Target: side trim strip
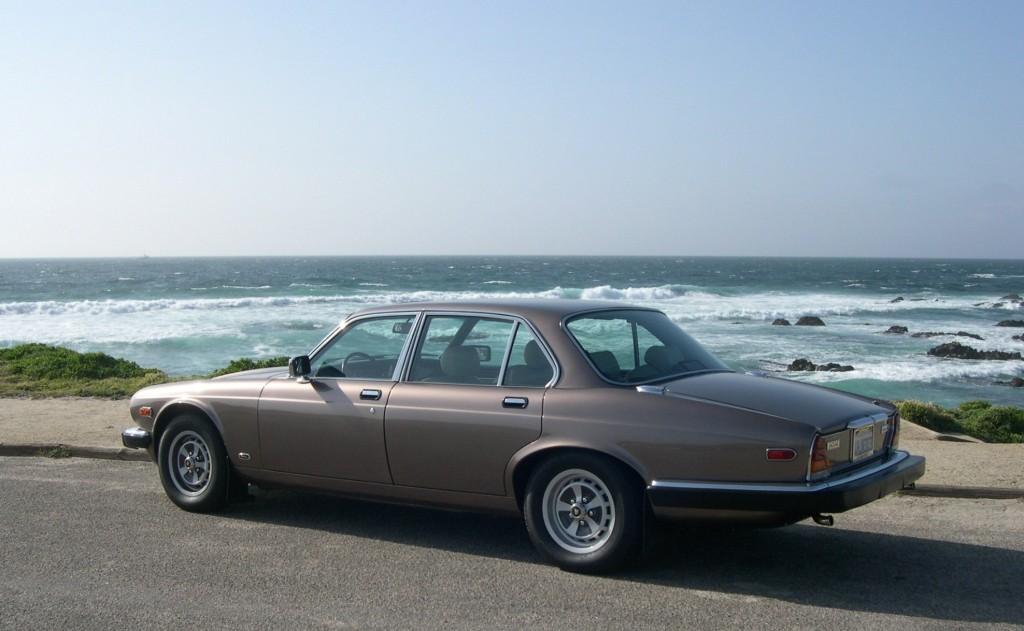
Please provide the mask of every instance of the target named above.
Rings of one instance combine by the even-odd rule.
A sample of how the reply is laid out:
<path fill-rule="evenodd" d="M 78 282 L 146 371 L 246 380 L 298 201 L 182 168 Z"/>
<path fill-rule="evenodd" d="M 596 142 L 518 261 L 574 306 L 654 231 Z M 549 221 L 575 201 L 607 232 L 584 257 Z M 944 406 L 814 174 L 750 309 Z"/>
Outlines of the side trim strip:
<path fill-rule="evenodd" d="M 650 486 L 654 488 L 671 489 L 737 491 L 796 493 L 813 493 L 854 481 L 870 476 L 895 466 L 910 456 L 906 451 L 895 451 L 891 458 L 874 466 L 859 470 L 843 476 L 814 483 L 762 483 L 758 484 L 744 483 L 716 482 L 683 481 L 673 480 L 654 480 Z"/>

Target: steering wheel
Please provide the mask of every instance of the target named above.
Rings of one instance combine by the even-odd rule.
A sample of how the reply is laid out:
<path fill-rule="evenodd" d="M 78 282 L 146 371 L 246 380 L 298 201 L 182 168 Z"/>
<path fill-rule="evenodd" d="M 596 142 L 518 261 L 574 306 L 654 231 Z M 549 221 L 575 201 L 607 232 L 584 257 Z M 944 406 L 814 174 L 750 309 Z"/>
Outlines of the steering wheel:
<path fill-rule="evenodd" d="M 346 375 L 349 371 L 349 362 L 355 360 L 372 361 L 373 357 L 366 353 L 357 351 L 347 355 L 343 361 L 342 370 Z"/>

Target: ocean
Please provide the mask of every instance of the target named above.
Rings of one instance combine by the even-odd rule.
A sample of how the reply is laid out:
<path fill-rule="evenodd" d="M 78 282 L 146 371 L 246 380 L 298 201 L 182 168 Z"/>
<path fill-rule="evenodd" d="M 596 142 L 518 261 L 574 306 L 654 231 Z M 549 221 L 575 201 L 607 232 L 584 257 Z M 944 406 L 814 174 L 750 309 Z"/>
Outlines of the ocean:
<path fill-rule="evenodd" d="M 1024 308 L 1002 296 L 1024 293 L 1024 260 L 949 260 L 672 257 L 381 257 L 159 258 L 0 260 L 0 346 L 37 341 L 86 351 L 101 351 L 178 375 L 203 374 L 235 358 L 301 354 L 309 349 L 349 312 L 368 305 L 425 300 L 452 300 L 497 297 L 585 298 L 617 300 L 658 308 L 735 369 L 767 371 L 876 397 L 923 399 L 949 405 L 976 398 L 1024 406 L 1024 390 L 996 384 L 1024 373 L 1024 361 L 971 361 L 928 357 L 929 348 L 953 339 L 983 350 L 1024 351 L 1024 341 L 1011 339 L 1024 329 L 994 326 L 1001 319 L 1024 319 Z M 786 373 L 785 367 L 796 358 L 853 365 L 853 372 Z M 795 321 L 806 314 L 822 317 L 825 327 L 772 326 L 777 317 Z M 974 333 L 984 340 L 948 337 L 914 338 L 910 334 L 926 331 Z M 908 335 L 883 334 L 892 325 L 908 327 Z"/>

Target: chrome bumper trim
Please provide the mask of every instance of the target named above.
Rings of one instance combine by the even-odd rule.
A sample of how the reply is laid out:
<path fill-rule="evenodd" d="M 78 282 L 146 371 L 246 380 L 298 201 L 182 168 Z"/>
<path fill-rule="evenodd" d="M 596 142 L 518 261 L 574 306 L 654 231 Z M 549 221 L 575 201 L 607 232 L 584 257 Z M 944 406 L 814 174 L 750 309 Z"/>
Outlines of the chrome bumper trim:
<path fill-rule="evenodd" d="M 663 489 L 742 491 L 796 493 L 812 493 L 821 491 L 848 483 L 879 473 L 897 465 L 911 455 L 907 452 L 898 450 L 888 459 L 875 465 L 852 472 L 848 474 L 812 483 L 750 483 L 710 482 L 667 480 L 655 480 L 651 482 L 650 487 Z"/>
<path fill-rule="evenodd" d="M 139 427 L 131 427 L 122 431 L 122 444 L 128 448 L 149 448 L 152 439 L 150 432 Z"/>

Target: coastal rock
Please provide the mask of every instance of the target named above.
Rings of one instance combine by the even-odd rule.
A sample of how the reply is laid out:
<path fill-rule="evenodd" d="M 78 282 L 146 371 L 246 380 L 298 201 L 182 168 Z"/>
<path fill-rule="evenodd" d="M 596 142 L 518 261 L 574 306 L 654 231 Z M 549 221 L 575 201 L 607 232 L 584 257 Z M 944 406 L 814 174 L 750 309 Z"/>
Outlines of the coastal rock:
<path fill-rule="evenodd" d="M 849 365 L 842 365 L 837 363 L 831 362 L 821 365 L 817 365 L 808 359 L 804 358 L 800 358 L 795 360 L 787 367 L 787 371 L 794 371 L 807 372 L 816 371 L 839 372 L 846 372 L 855 370 L 853 366 Z"/>
<path fill-rule="evenodd" d="M 1020 303 L 1024 300 L 1020 295 L 1015 293 L 1011 293 L 1000 298 L 999 300 L 1014 303 Z"/>
<path fill-rule="evenodd" d="M 774 320 L 773 319 L 772 325 L 785 326 L 789 326 L 792 324 L 787 319 L 783 318 L 778 318 Z"/>
<path fill-rule="evenodd" d="M 1009 327 L 1024 328 L 1024 320 L 1004 320 L 997 323 L 996 326 L 1003 327 Z"/>
<path fill-rule="evenodd" d="M 904 326 L 894 325 L 889 327 L 884 333 L 889 334 L 904 334 L 908 333 L 908 328 Z"/>
<path fill-rule="evenodd" d="M 949 342 L 933 348 L 928 351 L 928 355 L 937 357 L 952 358 L 972 360 L 1020 360 L 1022 357 L 1020 352 L 990 351 L 980 351 L 969 346 L 963 345 L 958 342 Z"/>
<path fill-rule="evenodd" d="M 799 358 L 795 360 L 787 367 L 787 371 L 814 371 L 816 367 L 815 364 L 808 359 L 804 358 Z"/>
<path fill-rule="evenodd" d="M 799 318 L 795 325 L 799 326 L 825 326 L 824 321 L 820 317 L 814 316 L 804 316 Z"/>
<path fill-rule="evenodd" d="M 1013 340 L 1022 341 L 1024 341 L 1024 335 L 1017 335 L 1012 337 Z"/>
<path fill-rule="evenodd" d="M 823 365 L 819 365 L 816 367 L 816 371 L 841 372 L 848 372 L 856 369 L 851 365 L 842 365 L 834 362 L 830 362 Z"/>
<path fill-rule="evenodd" d="M 1024 387 L 1024 378 L 1019 377 L 1015 377 L 1006 384 L 1012 387 Z"/>
<path fill-rule="evenodd" d="M 891 302 L 889 303 L 897 303 L 902 302 L 905 300 L 903 296 L 899 296 L 889 301 Z"/>
<path fill-rule="evenodd" d="M 996 302 L 991 305 L 991 308 L 997 309 L 1005 306 L 1005 302 Z"/>
<path fill-rule="evenodd" d="M 946 336 L 953 336 L 966 337 L 978 340 L 983 340 L 984 338 L 979 335 L 963 331 L 959 331 L 954 333 L 948 332 L 932 332 L 920 332 L 912 334 L 911 337 L 918 338 L 926 338 Z"/>

